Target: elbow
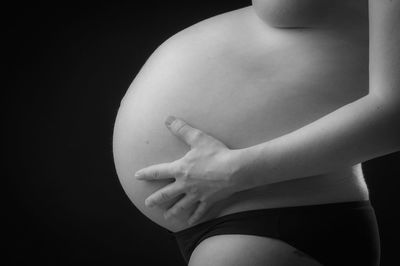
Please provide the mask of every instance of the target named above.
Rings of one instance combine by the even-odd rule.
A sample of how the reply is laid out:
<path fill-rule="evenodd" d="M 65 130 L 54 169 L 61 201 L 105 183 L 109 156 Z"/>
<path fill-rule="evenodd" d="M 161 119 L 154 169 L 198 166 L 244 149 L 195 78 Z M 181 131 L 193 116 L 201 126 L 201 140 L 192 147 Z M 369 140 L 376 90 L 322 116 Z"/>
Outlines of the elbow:
<path fill-rule="evenodd" d="M 372 102 L 376 109 L 384 111 L 389 117 L 395 121 L 400 122 L 400 91 L 400 87 L 399 89 L 395 91 L 393 89 L 393 93 L 372 93 L 370 92 L 368 96 L 372 98 Z"/>
<path fill-rule="evenodd" d="M 393 95 L 371 94 L 371 92 L 368 96 L 371 101 L 368 104 L 371 109 L 372 115 L 377 115 L 379 122 L 382 126 L 381 131 L 382 136 L 385 136 L 385 142 L 390 146 L 391 152 L 400 151 L 400 97 L 397 95 L 391 94 Z"/>

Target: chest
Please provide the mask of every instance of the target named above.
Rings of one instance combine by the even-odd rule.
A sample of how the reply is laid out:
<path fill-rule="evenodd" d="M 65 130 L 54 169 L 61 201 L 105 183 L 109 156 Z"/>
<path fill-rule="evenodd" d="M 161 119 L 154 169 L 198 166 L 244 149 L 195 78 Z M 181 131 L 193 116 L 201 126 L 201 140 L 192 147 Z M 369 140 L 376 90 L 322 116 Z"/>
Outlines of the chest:
<path fill-rule="evenodd" d="M 290 28 L 305 27 L 312 27 L 322 23 L 335 12 L 336 8 L 341 1 L 323 0 L 253 0 L 253 6 L 255 9 L 258 16 L 268 24 L 275 27 L 286 27 Z"/>

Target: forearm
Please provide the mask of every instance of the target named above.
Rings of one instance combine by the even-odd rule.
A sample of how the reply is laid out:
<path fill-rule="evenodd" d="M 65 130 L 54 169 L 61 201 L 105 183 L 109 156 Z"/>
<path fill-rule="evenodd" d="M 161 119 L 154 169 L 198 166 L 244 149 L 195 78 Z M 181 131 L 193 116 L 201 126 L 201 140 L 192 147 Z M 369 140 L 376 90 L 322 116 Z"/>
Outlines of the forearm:
<path fill-rule="evenodd" d="M 394 104 L 389 104 L 379 97 L 370 94 L 333 112 L 326 116 L 304 127 L 285 135 L 267 142 L 243 149 L 239 151 L 241 169 L 244 174 L 241 181 L 245 188 L 258 186 L 325 173 L 346 167 L 380 156 L 396 151 L 400 149 L 400 132 L 399 128 L 400 116 L 399 108 Z"/>

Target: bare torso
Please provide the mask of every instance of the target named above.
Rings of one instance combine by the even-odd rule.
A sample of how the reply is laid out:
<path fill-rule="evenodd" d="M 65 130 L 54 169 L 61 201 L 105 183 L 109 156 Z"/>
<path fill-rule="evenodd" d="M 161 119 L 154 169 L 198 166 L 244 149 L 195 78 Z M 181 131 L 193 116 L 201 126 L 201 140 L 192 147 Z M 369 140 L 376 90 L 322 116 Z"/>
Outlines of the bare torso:
<path fill-rule="evenodd" d="M 145 215 L 158 224 L 172 231 L 182 230 L 189 226 L 184 222 L 191 209 L 179 219 L 166 221 L 162 215 L 164 209 L 176 200 L 160 207 L 148 208 L 144 206 L 144 199 L 170 181 L 150 182 L 138 181 L 133 178 L 134 172 L 148 165 L 177 160 L 190 149 L 167 130 L 163 122 L 168 115 L 174 115 L 221 140 L 232 149 L 242 148 L 267 141 L 297 129 L 368 93 L 368 18 L 362 18 L 351 21 L 347 26 L 344 17 L 341 25 L 335 28 L 305 29 L 280 29 L 268 26 L 256 14 L 252 6 L 220 15 L 203 21 L 176 34 L 159 47 L 149 59 L 135 79 L 121 103 L 115 125 L 114 138 L 114 156 L 117 172 L 124 190 L 137 208 Z M 252 209 L 270 208 L 368 199 L 368 192 L 362 173 L 360 164 L 356 166 L 317 176 L 300 178 L 240 192 L 214 206 L 202 221 L 227 214 Z"/>

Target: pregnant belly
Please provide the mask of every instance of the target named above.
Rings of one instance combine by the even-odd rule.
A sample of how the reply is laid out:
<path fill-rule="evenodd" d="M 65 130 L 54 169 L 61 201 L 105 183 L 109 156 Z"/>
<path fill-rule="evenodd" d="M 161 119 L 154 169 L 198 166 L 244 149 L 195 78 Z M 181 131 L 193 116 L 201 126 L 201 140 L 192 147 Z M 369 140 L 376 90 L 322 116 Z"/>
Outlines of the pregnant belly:
<path fill-rule="evenodd" d="M 278 30 L 266 27 L 258 20 L 251 8 L 245 8 L 206 20 L 179 33 L 168 40 L 156 50 L 136 77 L 121 103 L 115 124 L 113 143 L 115 164 L 118 176 L 126 193 L 137 208 L 145 215 L 158 224 L 172 231 L 186 228 L 185 218 L 190 214 L 190 210 L 177 220 L 165 221 L 161 213 L 178 199 L 151 209 L 144 206 L 144 199 L 173 180 L 150 182 L 138 181 L 133 178 L 133 172 L 149 165 L 176 160 L 184 155 L 189 148 L 165 129 L 164 120 L 169 115 L 175 115 L 219 139 L 232 149 L 243 148 L 267 141 L 297 129 L 362 96 L 367 88 L 368 73 L 365 60 L 367 51 L 349 39 L 337 38 L 336 34 L 324 31 L 312 32 Z M 279 183 L 242 192 L 216 205 L 203 220 L 242 210 L 363 199 L 368 195 L 359 166 L 347 169 L 339 169 L 333 173 Z"/>

